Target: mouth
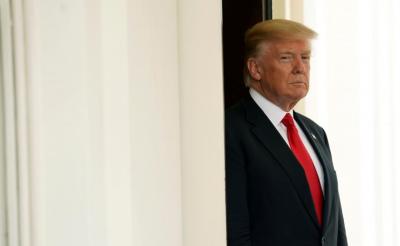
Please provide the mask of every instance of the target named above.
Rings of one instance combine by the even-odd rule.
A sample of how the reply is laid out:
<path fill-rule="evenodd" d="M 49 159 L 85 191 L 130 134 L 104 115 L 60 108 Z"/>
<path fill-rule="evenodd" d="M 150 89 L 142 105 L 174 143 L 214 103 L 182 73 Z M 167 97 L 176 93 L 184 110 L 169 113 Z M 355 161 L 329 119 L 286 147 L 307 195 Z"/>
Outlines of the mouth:
<path fill-rule="evenodd" d="M 293 82 L 288 83 L 290 84 L 306 84 L 306 82 L 302 81 L 295 81 Z"/>

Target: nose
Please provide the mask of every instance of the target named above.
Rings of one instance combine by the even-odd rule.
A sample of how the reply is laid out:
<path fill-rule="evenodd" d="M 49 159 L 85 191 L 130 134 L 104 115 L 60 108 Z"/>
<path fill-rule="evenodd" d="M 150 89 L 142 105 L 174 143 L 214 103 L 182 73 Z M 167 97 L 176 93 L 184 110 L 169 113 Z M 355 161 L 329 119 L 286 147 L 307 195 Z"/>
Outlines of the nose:
<path fill-rule="evenodd" d="M 301 56 L 298 56 L 294 59 L 293 64 L 293 73 L 297 74 L 300 73 L 304 73 L 306 69 L 306 61 L 303 60 Z"/>

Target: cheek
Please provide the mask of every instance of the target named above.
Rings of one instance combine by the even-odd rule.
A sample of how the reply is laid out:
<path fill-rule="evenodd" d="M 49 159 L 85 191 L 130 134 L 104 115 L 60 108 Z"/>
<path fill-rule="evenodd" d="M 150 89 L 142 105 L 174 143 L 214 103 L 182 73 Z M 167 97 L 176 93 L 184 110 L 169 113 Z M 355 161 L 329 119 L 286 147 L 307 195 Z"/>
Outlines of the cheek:
<path fill-rule="evenodd" d="M 310 67 L 309 64 L 306 68 L 305 74 L 307 77 L 308 79 L 310 72 Z"/>
<path fill-rule="evenodd" d="M 285 80 L 292 74 L 290 69 L 288 68 L 274 68 L 276 69 L 271 69 L 269 74 L 272 79 L 276 81 L 281 81 L 281 82 Z"/>

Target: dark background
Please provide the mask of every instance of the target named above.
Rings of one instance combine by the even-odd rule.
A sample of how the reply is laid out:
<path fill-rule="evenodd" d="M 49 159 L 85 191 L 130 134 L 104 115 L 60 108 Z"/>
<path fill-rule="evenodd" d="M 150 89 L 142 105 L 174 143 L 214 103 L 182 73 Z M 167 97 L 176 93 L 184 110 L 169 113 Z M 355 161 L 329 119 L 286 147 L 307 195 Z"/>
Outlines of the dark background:
<path fill-rule="evenodd" d="M 244 86 L 243 75 L 244 37 L 245 31 L 256 23 L 266 19 L 272 19 L 272 0 L 223 0 L 223 58 L 224 80 L 224 97 L 225 109 L 239 100 L 247 93 L 248 89 Z"/>

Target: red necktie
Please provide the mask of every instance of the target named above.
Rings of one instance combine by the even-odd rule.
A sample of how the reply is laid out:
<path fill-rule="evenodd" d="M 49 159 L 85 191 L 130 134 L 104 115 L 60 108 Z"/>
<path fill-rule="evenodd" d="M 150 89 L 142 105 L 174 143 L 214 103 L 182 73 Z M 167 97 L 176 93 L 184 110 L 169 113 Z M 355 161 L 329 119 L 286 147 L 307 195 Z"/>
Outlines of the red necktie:
<path fill-rule="evenodd" d="M 299 135 L 293 119 L 291 115 L 288 112 L 282 120 L 282 123 L 286 126 L 287 130 L 287 134 L 289 142 L 290 147 L 292 151 L 303 168 L 305 172 L 308 183 L 311 193 L 318 221 L 321 226 L 322 222 L 323 200 L 322 190 L 319 179 L 314 165 L 312 160 L 303 143 Z"/>

